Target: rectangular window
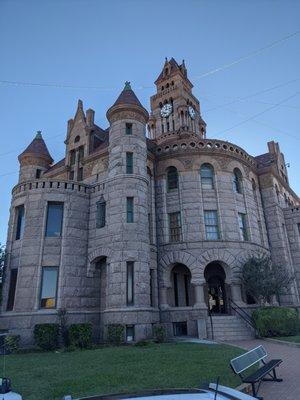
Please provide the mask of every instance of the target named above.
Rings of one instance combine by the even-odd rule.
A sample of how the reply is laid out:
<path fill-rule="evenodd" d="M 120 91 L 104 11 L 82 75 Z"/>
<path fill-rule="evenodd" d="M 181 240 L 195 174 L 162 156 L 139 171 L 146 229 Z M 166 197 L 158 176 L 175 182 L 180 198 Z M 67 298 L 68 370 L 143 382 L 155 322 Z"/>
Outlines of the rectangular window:
<path fill-rule="evenodd" d="M 299 236 L 300 234 L 300 223 L 297 224 L 298 230 Z"/>
<path fill-rule="evenodd" d="M 81 168 L 78 168 L 78 172 L 77 179 L 78 181 L 82 181 L 83 179 L 83 167 L 79 167 Z"/>
<path fill-rule="evenodd" d="M 76 155 L 75 150 L 71 150 L 70 153 L 70 165 L 74 165 L 75 163 Z"/>
<path fill-rule="evenodd" d="M 69 174 L 69 180 L 74 180 L 74 171 L 70 171 Z"/>
<path fill-rule="evenodd" d="M 134 198 L 132 197 L 127 197 L 127 222 L 129 223 L 133 223 L 134 221 Z"/>
<path fill-rule="evenodd" d="M 84 146 L 80 146 L 78 150 L 78 161 L 80 162 L 84 157 Z"/>
<path fill-rule="evenodd" d="M 132 123 L 126 123 L 126 133 L 127 135 L 131 135 L 132 133 Z"/>
<path fill-rule="evenodd" d="M 128 261 L 127 263 L 126 261 L 127 273 L 127 306 L 132 306 L 134 303 L 134 262 L 130 261 Z"/>
<path fill-rule="evenodd" d="M 206 231 L 206 240 L 219 240 L 220 238 L 218 222 L 218 214 L 216 210 L 211 210 L 207 211 L 204 211 L 205 233 Z"/>
<path fill-rule="evenodd" d="M 126 173 L 128 174 L 132 174 L 133 172 L 133 153 L 131 152 L 127 152 L 126 155 Z"/>
<path fill-rule="evenodd" d="M 40 304 L 40 308 L 55 308 L 56 306 L 57 289 L 58 273 L 58 267 L 43 267 L 42 280 L 41 291 Z"/>
<path fill-rule="evenodd" d="M 36 179 L 39 179 L 41 176 L 41 169 L 37 169 L 36 172 Z"/>
<path fill-rule="evenodd" d="M 96 203 L 96 226 L 97 228 L 101 228 L 105 226 L 106 222 L 106 202 L 102 201 Z"/>
<path fill-rule="evenodd" d="M 169 213 L 169 241 L 172 242 L 177 242 L 181 241 L 181 219 L 180 212 L 176 212 L 172 213 Z"/>
<path fill-rule="evenodd" d="M 63 203 L 49 202 L 48 203 L 47 211 L 46 232 L 46 236 L 49 237 L 60 237 L 62 232 L 63 212 Z"/>
<path fill-rule="evenodd" d="M 24 205 L 19 205 L 21 206 L 16 207 L 16 224 L 17 222 L 16 229 L 16 234 L 15 239 L 18 240 L 22 238 L 23 236 L 24 230 L 25 216 L 25 212 Z"/>
<path fill-rule="evenodd" d="M 126 328 L 126 342 L 133 342 L 134 340 L 134 325 L 127 325 Z"/>
<path fill-rule="evenodd" d="M 241 237 L 243 241 L 247 241 L 248 239 L 247 227 L 246 220 L 246 214 L 242 213 L 238 213 L 239 228 L 240 230 Z"/>
<path fill-rule="evenodd" d="M 17 280 L 18 270 L 19 269 L 11 269 L 10 276 L 9 290 L 8 294 L 7 311 L 9 311 L 13 310 L 14 306 L 15 297 Z"/>

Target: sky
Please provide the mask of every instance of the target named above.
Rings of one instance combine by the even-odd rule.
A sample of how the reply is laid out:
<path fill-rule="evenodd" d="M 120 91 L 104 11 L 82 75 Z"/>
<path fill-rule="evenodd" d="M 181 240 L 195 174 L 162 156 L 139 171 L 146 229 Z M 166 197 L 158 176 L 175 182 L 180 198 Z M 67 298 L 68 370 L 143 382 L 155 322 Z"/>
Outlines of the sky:
<path fill-rule="evenodd" d="M 173 57 L 179 62 L 185 59 L 189 77 L 194 84 L 193 94 L 200 100 L 202 115 L 207 124 L 207 137 L 227 140 L 239 145 L 252 155 L 266 153 L 268 140 L 278 141 L 290 166 L 288 170 L 291 187 L 300 195 L 300 155 L 300 1 L 296 0 L 148 0 L 0 0 L 0 191 L 0 243 L 5 243 L 12 187 L 17 183 L 19 167 L 17 157 L 32 140 L 37 130 L 41 130 L 52 157 L 57 161 L 64 157 L 67 120 L 74 116 L 78 98 L 82 99 L 85 109 L 94 108 L 96 123 L 104 128 L 108 127 L 106 112 L 123 88 L 125 80 L 129 80 L 143 105 L 149 110 L 149 97 L 155 93 L 154 82 L 162 68 L 165 57 Z"/>

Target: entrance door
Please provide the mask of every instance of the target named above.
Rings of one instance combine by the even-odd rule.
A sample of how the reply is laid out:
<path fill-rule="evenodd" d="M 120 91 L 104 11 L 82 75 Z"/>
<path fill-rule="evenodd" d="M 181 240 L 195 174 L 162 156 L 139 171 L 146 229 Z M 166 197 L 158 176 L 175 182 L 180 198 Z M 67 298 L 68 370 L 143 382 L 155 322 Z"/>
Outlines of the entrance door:
<path fill-rule="evenodd" d="M 204 274 L 207 283 L 206 288 L 207 286 L 207 305 L 211 313 L 216 314 L 223 314 L 227 312 L 227 307 L 225 283 L 226 276 L 223 267 L 218 263 L 209 263 L 205 269 Z"/>
<path fill-rule="evenodd" d="M 215 278 L 211 278 L 208 282 L 208 300 L 209 304 L 208 305 L 211 312 L 211 313 L 215 313 L 217 314 L 222 313 L 226 313 L 226 296 L 224 282 L 223 282 L 219 279 L 216 276 Z"/>
<path fill-rule="evenodd" d="M 187 336 L 187 322 L 177 322 L 173 323 L 174 332 L 174 336 Z"/>

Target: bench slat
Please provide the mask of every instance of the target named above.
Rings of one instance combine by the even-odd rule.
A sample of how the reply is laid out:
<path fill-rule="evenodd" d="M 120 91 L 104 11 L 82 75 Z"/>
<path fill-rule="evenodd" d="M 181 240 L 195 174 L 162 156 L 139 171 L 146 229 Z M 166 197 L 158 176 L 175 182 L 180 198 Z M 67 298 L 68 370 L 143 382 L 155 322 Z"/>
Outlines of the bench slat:
<path fill-rule="evenodd" d="M 264 376 L 270 372 L 283 361 L 279 359 L 273 359 L 266 364 L 264 365 L 255 372 L 249 376 L 244 378 L 243 379 L 244 382 L 249 383 L 254 383 L 260 381 Z"/>
<path fill-rule="evenodd" d="M 230 364 L 233 369 L 235 373 L 239 374 L 249 368 L 253 365 L 262 360 L 267 356 L 267 354 L 263 346 L 261 345 L 231 360 Z"/>

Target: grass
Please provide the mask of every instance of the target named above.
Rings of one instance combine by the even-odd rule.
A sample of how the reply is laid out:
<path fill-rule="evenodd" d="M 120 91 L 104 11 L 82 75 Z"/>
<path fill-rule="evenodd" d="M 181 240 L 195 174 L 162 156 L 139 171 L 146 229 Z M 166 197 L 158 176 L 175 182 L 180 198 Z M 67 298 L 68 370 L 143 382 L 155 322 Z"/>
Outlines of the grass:
<path fill-rule="evenodd" d="M 298 343 L 300 344 L 300 335 L 294 335 L 296 336 L 292 336 L 278 337 L 274 337 L 274 339 L 279 340 L 285 341 L 289 342 Z"/>
<path fill-rule="evenodd" d="M 70 394 L 75 397 L 126 392 L 132 392 L 147 389 L 174 388 L 186 388 L 199 387 L 202 383 L 214 380 L 220 375 L 220 383 L 234 387 L 241 382 L 230 370 L 229 363 L 230 359 L 242 353 L 241 349 L 225 345 L 206 345 L 191 343 L 167 343 L 165 344 L 151 344 L 145 347 L 129 346 L 100 348 L 93 350 L 66 352 L 33 353 L 10 355 L 6 357 L 6 376 L 12 379 L 13 390 L 19 393 L 27 400 L 61 400 L 63 395 Z"/>

